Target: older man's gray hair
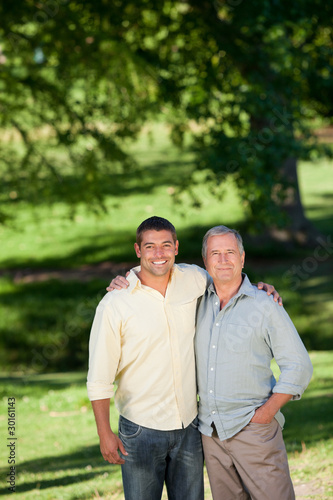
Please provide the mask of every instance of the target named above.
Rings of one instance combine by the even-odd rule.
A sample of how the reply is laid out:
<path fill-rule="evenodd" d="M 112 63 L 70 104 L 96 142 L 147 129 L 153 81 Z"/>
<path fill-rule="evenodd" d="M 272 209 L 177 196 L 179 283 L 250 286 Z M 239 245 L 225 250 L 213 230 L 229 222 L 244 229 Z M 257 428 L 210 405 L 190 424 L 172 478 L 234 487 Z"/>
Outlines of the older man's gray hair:
<path fill-rule="evenodd" d="M 240 254 L 241 255 L 243 254 L 244 250 L 242 238 L 240 234 L 237 230 L 233 229 L 231 229 L 223 225 L 219 225 L 212 228 L 207 231 L 203 239 L 202 250 L 202 255 L 204 259 L 206 258 L 207 250 L 207 244 L 209 237 L 220 235 L 224 235 L 229 233 L 234 234 L 236 238 L 237 244 Z"/>

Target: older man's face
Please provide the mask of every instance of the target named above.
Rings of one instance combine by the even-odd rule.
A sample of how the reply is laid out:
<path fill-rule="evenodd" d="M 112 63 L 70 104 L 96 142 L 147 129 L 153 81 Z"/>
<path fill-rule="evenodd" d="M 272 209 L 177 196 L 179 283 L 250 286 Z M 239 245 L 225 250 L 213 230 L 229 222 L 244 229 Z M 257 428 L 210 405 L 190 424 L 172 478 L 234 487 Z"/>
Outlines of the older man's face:
<path fill-rule="evenodd" d="M 241 255 L 239 251 L 235 235 L 231 233 L 229 233 L 222 235 L 210 236 L 207 242 L 207 254 L 204 260 L 205 265 L 208 272 L 217 284 L 237 283 L 240 279 L 243 266 L 244 266 L 245 252 Z"/>

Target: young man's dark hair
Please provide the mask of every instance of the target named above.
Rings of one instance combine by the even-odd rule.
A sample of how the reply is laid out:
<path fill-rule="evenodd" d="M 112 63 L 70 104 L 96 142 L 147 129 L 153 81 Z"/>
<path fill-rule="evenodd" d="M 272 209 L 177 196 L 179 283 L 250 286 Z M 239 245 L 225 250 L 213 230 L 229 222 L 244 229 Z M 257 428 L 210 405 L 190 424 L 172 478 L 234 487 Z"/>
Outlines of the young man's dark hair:
<path fill-rule="evenodd" d="M 141 223 L 137 229 L 136 236 L 136 242 L 140 247 L 142 240 L 142 236 L 144 232 L 151 230 L 159 231 L 164 230 L 171 231 L 172 236 L 175 243 L 177 239 L 177 236 L 175 228 L 168 220 L 161 217 L 156 216 L 152 216 Z"/>

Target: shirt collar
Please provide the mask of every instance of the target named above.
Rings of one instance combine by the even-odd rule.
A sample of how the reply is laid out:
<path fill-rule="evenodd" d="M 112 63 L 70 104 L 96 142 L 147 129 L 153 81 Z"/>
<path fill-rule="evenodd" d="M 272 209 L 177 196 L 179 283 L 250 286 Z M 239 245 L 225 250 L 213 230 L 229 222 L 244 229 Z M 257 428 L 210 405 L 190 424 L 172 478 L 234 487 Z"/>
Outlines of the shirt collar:
<path fill-rule="evenodd" d="M 245 273 L 242 273 L 243 280 L 241 285 L 238 291 L 234 297 L 237 297 L 242 295 L 246 295 L 250 297 L 255 297 L 255 292 L 251 283 L 249 279 Z M 209 294 L 213 293 L 216 294 L 214 283 L 211 283 L 208 288 L 207 290 Z"/>
<path fill-rule="evenodd" d="M 141 287 L 141 282 L 137 274 L 141 270 L 141 266 L 137 266 L 133 268 L 132 268 L 130 272 L 130 273 L 126 279 L 128 280 L 130 284 L 127 289 L 131 293 L 136 289 L 142 288 Z M 172 268 L 169 283 L 173 278 L 174 274 L 176 274 L 180 272 L 183 273 L 184 269 L 180 267 L 176 264 L 174 264 Z"/>
<path fill-rule="evenodd" d="M 127 289 L 130 292 L 128 293 L 132 293 L 136 288 L 141 288 L 141 282 L 137 274 L 140 270 L 141 268 L 140 266 L 136 266 L 130 270 L 130 274 L 128 275 L 126 279 L 129 281 L 129 285 Z"/>

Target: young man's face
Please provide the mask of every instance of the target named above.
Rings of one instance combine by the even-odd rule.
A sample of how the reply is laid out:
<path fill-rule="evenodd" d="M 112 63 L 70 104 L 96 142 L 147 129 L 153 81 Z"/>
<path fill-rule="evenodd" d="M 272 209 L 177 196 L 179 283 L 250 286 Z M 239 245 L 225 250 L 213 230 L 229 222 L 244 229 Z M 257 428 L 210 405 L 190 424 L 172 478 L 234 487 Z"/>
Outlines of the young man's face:
<path fill-rule="evenodd" d="M 215 283 L 224 284 L 239 280 L 244 265 L 245 253 L 241 255 L 239 251 L 235 235 L 231 233 L 209 237 L 207 243 L 207 252 L 206 257 L 204 260 L 207 271 L 211 276 Z"/>
<path fill-rule="evenodd" d="M 175 257 L 178 253 L 178 240 L 174 242 L 171 232 L 166 230 L 157 231 L 153 230 L 148 230 L 143 233 L 140 247 L 136 242 L 134 246 L 137 257 L 140 258 L 141 272 L 144 272 L 154 276 L 164 276 L 169 273 L 175 261 Z"/>

